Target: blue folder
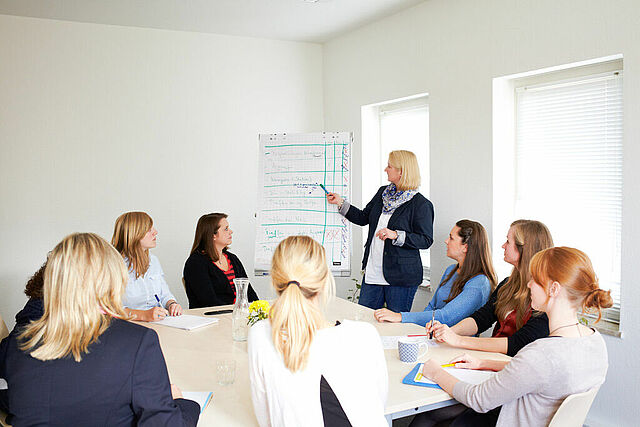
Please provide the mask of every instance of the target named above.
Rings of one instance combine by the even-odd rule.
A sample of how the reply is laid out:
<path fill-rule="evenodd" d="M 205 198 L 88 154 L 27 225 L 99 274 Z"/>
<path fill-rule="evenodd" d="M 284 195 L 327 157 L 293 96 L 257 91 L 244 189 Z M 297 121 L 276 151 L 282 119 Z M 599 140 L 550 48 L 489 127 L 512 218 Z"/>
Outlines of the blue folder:
<path fill-rule="evenodd" d="M 443 389 L 439 385 L 435 384 L 430 384 L 418 382 L 414 380 L 420 368 L 422 367 L 423 363 L 418 363 L 405 377 L 402 381 L 403 384 L 405 384 L 426 387 L 439 389 Z"/>

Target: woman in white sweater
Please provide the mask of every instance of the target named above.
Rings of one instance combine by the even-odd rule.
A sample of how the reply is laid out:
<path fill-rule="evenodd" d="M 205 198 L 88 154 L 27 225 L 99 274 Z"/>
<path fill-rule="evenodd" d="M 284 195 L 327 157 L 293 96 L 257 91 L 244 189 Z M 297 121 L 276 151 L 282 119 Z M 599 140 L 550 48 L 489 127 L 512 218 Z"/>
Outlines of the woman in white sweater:
<path fill-rule="evenodd" d="M 530 263 L 531 279 L 528 284 L 531 294 L 531 307 L 548 314 L 550 335 L 532 342 L 519 351 L 510 362 L 486 360 L 481 360 L 465 354 L 453 360 L 457 368 L 481 369 L 500 371 L 482 384 L 474 385 L 460 381 L 445 371 L 435 361 L 430 360 L 424 365 L 423 374 L 437 383 L 457 400 L 475 411 L 483 413 L 502 405 L 497 422 L 497 426 L 547 426 L 560 405 L 567 396 L 598 387 L 604 382 L 608 366 L 607 351 L 603 338 L 597 331 L 581 324 L 577 318 L 578 310 L 596 309 L 600 320 L 601 309 L 613 306 L 610 292 L 600 289 L 591 263 L 587 255 L 576 249 L 565 247 L 554 247 L 540 252 L 533 257 Z M 474 420 L 474 414 L 468 412 L 461 415 L 451 425 L 481 425 Z"/>
<path fill-rule="evenodd" d="M 253 403 L 257 420 L 261 426 L 337 426 L 346 425 L 361 426 L 388 426 L 384 414 L 388 384 L 386 363 L 380 339 L 374 327 L 368 323 L 346 321 L 338 326 L 332 326 L 323 316 L 322 306 L 334 292 L 335 286 L 322 246 L 308 236 L 291 236 L 281 242 L 275 250 L 272 261 L 271 279 L 278 296 L 270 311 L 270 318 L 256 323 L 250 330 L 248 340 L 249 366 Z"/>

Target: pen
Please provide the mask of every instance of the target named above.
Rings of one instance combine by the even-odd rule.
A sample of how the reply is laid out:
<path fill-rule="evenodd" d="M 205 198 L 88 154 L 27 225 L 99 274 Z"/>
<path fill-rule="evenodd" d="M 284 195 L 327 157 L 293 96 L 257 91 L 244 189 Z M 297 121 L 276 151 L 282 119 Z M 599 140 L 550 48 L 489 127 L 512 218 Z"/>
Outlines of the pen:
<path fill-rule="evenodd" d="M 323 184 L 318 184 L 324 191 L 327 195 L 330 194 Z"/>
<path fill-rule="evenodd" d="M 157 299 L 158 307 L 162 307 L 162 305 L 158 296 L 156 295 L 158 294 L 154 294 L 156 301 Z"/>
<path fill-rule="evenodd" d="M 431 328 L 433 328 L 434 320 L 434 311 L 432 311 L 432 315 Z M 430 335 L 430 339 L 433 339 L 433 330 L 431 330 Z"/>
<path fill-rule="evenodd" d="M 456 364 L 454 363 L 448 363 L 450 364 L 445 364 L 441 365 L 442 368 L 451 367 L 455 367 Z"/>
<path fill-rule="evenodd" d="M 427 334 L 411 334 L 407 335 L 407 337 L 418 337 L 427 336 Z"/>

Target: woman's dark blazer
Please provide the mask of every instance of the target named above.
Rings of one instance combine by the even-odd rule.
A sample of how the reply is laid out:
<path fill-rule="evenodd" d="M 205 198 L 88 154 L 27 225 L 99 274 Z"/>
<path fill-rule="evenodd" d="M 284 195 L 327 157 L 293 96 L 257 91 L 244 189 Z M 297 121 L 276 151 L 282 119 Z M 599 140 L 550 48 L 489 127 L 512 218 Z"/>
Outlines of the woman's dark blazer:
<path fill-rule="evenodd" d="M 148 328 L 114 318 L 107 330 L 89 348 L 89 352 L 82 355 L 82 362 L 77 362 L 71 357 L 47 361 L 41 361 L 20 350 L 15 335 L 9 342 L 5 363 L 8 386 L 10 411 L 14 416 L 12 422 L 14 426 L 32 425 L 49 426 L 196 426 L 201 408 L 197 403 L 189 400 L 172 398 L 167 370 L 156 332 Z"/>
<path fill-rule="evenodd" d="M 396 231 L 401 230 L 407 232 L 403 246 L 395 246 L 392 240 L 388 239 L 384 241 L 383 264 L 383 274 L 386 281 L 391 285 L 410 286 L 416 286 L 423 282 L 423 270 L 419 250 L 429 248 L 433 242 L 433 226 L 434 212 L 432 203 L 418 192 L 415 196 L 397 208 L 391 216 L 387 228 Z M 351 205 L 345 216 L 349 221 L 362 226 L 369 225 L 368 237 L 365 246 L 362 268 L 364 271 L 368 259 L 370 248 L 382 210 L 382 194 L 386 186 L 382 186 L 362 211 Z"/>
<path fill-rule="evenodd" d="M 22 310 L 16 314 L 15 318 L 16 324 L 9 336 L 5 337 L 0 343 L 0 378 L 5 378 L 4 364 L 9 343 L 12 337 L 17 337 L 21 332 L 23 327 L 33 320 L 36 320 L 42 317 L 44 311 L 43 300 L 38 298 L 30 298 L 27 302 Z M 8 400 L 8 391 L 5 389 L 0 390 L 0 410 L 9 413 Z"/>
<path fill-rule="evenodd" d="M 212 261 L 207 254 L 196 251 L 190 255 L 185 264 L 183 272 L 185 283 L 186 292 L 189 302 L 189 308 L 199 308 L 213 306 L 233 304 L 235 297 L 228 280 L 225 274 Z M 238 257 L 234 254 L 225 250 L 224 252 L 228 255 L 237 278 L 247 278 L 246 272 Z M 259 299 L 251 285 L 249 285 L 248 294 L 248 298 L 250 302 Z"/>

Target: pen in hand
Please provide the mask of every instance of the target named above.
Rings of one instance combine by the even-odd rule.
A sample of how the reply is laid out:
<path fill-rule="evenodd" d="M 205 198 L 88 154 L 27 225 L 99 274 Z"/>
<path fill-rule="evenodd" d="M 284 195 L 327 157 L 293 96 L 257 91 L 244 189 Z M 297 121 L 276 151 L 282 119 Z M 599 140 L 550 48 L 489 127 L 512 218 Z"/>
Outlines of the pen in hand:
<path fill-rule="evenodd" d="M 434 311 L 432 311 L 431 329 L 429 336 L 429 339 L 433 339 L 433 334 L 434 318 Z"/>
<path fill-rule="evenodd" d="M 156 300 L 158 305 L 158 307 L 162 307 L 162 305 L 159 298 L 157 294 L 154 294 Z"/>

